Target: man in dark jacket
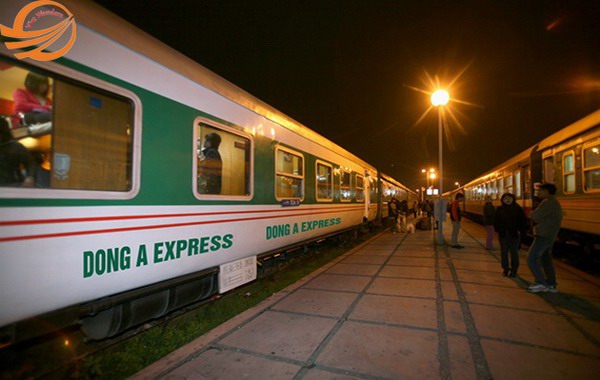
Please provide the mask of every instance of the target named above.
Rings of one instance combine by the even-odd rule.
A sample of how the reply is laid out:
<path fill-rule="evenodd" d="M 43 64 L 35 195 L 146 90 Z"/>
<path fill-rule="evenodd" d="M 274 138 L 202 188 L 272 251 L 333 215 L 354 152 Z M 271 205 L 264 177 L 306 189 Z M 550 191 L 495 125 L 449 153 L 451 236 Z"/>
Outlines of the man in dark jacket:
<path fill-rule="evenodd" d="M 450 213 L 452 224 L 452 234 L 451 247 L 461 249 L 459 248 L 464 248 L 462 245 L 458 244 L 458 238 L 462 216 L 462 211 L 460 205 L 460 203 L 464 201 L 465 198 L 463 193 L 457 193 L 455 196 L 455 200 L 451 204 Z"/>
<path fill-rule="evenodd" d="M 552 248 L 559 231 L 563 215 L 561 206 L 555 196 L 556 192 L 556 186 L 552 184 L 544 184 L 539 187 L 538 193 L 538 197 L 543 200 L 535 210 L 531 213 L 530 217 L 534 226 L 534 234 L 535 238 L 528 252 L 528 264 L 531 271 L 535 278 L 535 284 L 530 285 L 528 289 L 532 293 L 545 292 L 557 292 L 557 287 L 555 272 L 552 260 Z"/>
<path fill-rule="evenodd" d="M 504 193 L 501 198 L 501 205 L 496 209 L 494 221 L 494 227 L 499 236 L 501 255 L 501 262 L 504 276 L 516 277 L 519 266 L 519 257 L 518 252 L 520 245 L 521 239 L 527 228 L 527 223 L 524 211 L 516 202 L 514 195 L 509 193 Z M 509 263 L 509 251 L 510 253 L 510 266 Z"/>
<path fill-rule="evenodd" d="M 493 244 L 495 215 L 496 211 L 493 205 L 492 200 L 490 196 L 485 196 L 485 203 L 483 209 L 484 223 L 486 227 L 486 249 L 490 250 L 494 250 Z"/>

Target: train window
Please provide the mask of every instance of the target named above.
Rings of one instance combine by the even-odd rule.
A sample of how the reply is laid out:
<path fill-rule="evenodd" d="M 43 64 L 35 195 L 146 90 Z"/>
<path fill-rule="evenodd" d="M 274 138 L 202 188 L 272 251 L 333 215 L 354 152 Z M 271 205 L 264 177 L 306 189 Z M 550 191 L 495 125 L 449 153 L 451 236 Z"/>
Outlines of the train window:
<path fill-rule="evenodd" d="M 316 166 L 316 189 L 317 187 L 316 197 L 318 201 L 333 201 L 333 169 L 332 165 L 317 161 Z"/>
<path fill-rule="evenodd" d="M 600 143 L 596 142 L 595 145 L 584 147 L 583 154 L 583 163 L 584 185 L 585 192 L 600 191 Z"/>
<path fill-rule="evenodd" d="M 304 160 L 302 154 L 280 147 L 276 148 L 276 197 L 278 200 L 287 199 L 304 199 Z"/>
<path fill-rule="evenodd" d="M 490 196 L 491 194 L 492 199 L 497 199 L 498 197 L 498 192 L 497 181 L 495 180 L 491 182 L 491 191 Z"/>
<path fill-rule="evenodd" d="M 378 200 L 379 190 L 377 185 L 378 181 L 378 177 L 371 177 L 373 176 L 369 177 L 370 184 L 369 185 L 371 202 L 375 202 L 375 200 Z"/>
<path fill-rule="evenodd" d="M 543 174 L 544 182 L 547 183 L 555 183 L 555 178 L 554 161 L 553 156 L 548 157 L 544 158 L 543 165 Z"/>
<path fill-rule="evenodd" d="M 10 143 L 10 152 L 15 156 L 11 165 L 1 165 L 0 187 L 32 188 L 17 196 L 47 197 L 49 190 L 67 196 L 90 198 L 130 198 L 136 190 L 133 183 L 134 173 L 134 102 L 126 91 L 93 78 L 86 78 L 86 84 L 45 72 L 39 69 L 26 67 L 20 63 L 0 60 L 0 114 L 1 144 Z M 13 196 L 8 189 L 3 189 L 1 195 Z"/>
<path fill-rule="evenodd" d="M 513 177 L 514 176 L 510 175 L 505 178 L 505 186 L 504 188 L 505 192 L 512 193 L 513 193 Z"/>
<path fill-rule="evenodd" d="M 522 198 L 521 178 L 521 171 L 516 171 L 515 174 L 514 182 L 515 190 L 515 195 L 518 199 Z"/>
<path fill-rule="evenodd" d="M 197 118 L 195 126 L 195 158 L 194 162 L 195 176 L 195 193 L 198 198 L 204 199 L 218 196 L 250 198 L 251 194 L 251 148 L 252 144 L 250 138 L 235 130 L 202 118 Z"/>
<path fill-rule="evenodd" d="M 570 152 L 563 155 L 563 189 L 564 193 L 575 193 L 575 173 L 574 156 L 574 152 Z"/>
<path fill-rule="evenodd" d="M 340 173 L 340 200 L 346 202 L 347 202 L 351 201 L 352 197 L 351 186 L 351 173 L 343 170 Z"/>
<path fill-rule="evenodd" d="M 356 201 L 359 202 L 364 202 L 365 198 L 364 185 L 364 177 L 361 175 L 356 174 Z"/>
<path fill-rule="evenodd" d="M 524 167 L 522 173 L 523 179 L 522 184 L 523 182 L 522 195 L 523 199 L 530 199 L 531 197 L 531 173 L 529 169 L 529 167 L 525 168 Z"/>

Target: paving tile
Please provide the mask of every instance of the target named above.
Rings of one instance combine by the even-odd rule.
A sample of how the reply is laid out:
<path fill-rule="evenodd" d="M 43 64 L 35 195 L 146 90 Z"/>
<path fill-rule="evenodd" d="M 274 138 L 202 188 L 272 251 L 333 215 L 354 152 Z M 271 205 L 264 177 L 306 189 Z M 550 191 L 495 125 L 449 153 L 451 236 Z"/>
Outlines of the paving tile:
<path fill-rule="evenodd" d="M 506 340 L 525 343 L 538 346 L 600 356 L 600 349 L 588 340 L 573 326 L 563 318 L 557 315 L 487 306 L 470 304 L 469 307 L 479 334 L 485 336 Z"/>
<path fill-rule="evenodd" d="M 401 266 L 424 267 L 428 267 L 435 268 L 435 258 L 428 258 L 408 257 L 400 256 L 394 255 L 396 256 L 391 257 L 387 264 L 391 266 Z"/>
<path fill-rule="evenodd" d="M 317 369 L 313 368 L 306 373 L 302 378 L 302 380 L 359 380 L 363 377 L 354 377 L 349 374 L 345 374 L 330 372 L 325 370 Z"/>
<path fill-rule="evenodd" d="M 551 293 L 546 293 L 540 296 L 544 299 L 544 301 L 556 308 L 560 311 L 572 317 L 579 318 L 584 318 L 592 320 L 600 321 L 600 300 L 591 299 L 577 296 L 561 292 L 555 294 Z"/>
<path fill-rule="evenodd" d="M 273 310 L 294 312 L 333 317 L 341 317 L 348 309 L 358 296 L 358 293 L 350 293 L 326 291 L 321 290 L 299 289 L 294 292 L 280 301 L 271 308 Z"/>
<path fill-rule="evenodd" d="M 449 335 L 448 338 L 448 344 L 450 364 L 450 371 L 453 379 L 459 379 L 464 380 L 477 379 L 477 376 L 468 340 L 466 337 Z"/>
<path fill-rule="evenodd" d="M 193 360 L 185 364 L 169 374 L 166 378 L 170 380 L 181 379 L 213 379 L 217 380 L 221 379 L 226 380 L 237 378 L 262 380 L 267 379 L 293 379 L 296 374 L 300 371 L 301 367 L 292 364 L 270 360 L 237 352 L 227 350 L 223 351 L 212 349 L 203 353 Z"/>
<path fill-rule="evenodd" d="M 316 362 L 319 364 L 360 373 L 368 374 L 372 377 L 378 377 L 392 379 L 430 379 L 439 377 L 438 346 L 437 333 L 433 332 L 353 322 L 349 321 L 345 323 L 317 358 Z"/>
<path fill-rule="evenodd" d="M 373 249 L 370 245 L 369 247 L 363 248 L 358 250 L 353 253 L 353 255 L 359 255 L 380 256 L 389 257 L 392 253 L 394 250 L 394 248 L 377 249 Z"/>
<path fill-rule="evenodd" d="M 498 263 L 494 262 L 478 261 L 454 260 L 453 262 L 454 266 L 457 270 L 462 269 L 462 270 L 481 271 L 493 273 L 498 273 Z"/>
<path fill-rule="evenodd" d="M 380 265 L 384 263 L 387 259 L 387 256 L 359 255 L 352 255 L 347 257 L 340 261 L 340 263 L 349 264 L 367 264 Z"/>
<path fill-rule="evenodd" d="M 436 292 L 435 281 L 430 280 L 412 279 L 403 279 L 395 278 L 377 277 L 367 291 L 368 293 L 377 294 L 403 296 L 407 296 L 429 298 L 436 298 Z"/>
<path fill-rule="evenodd" d="M 368 295 L 364 295 L 360 300 L 348 318 L 393 324 L 398 324 L 426 328 L 437 329 L 438 325 L 437 320 L 437 313 L 435 300 L 408 298 L 392 296 Z"/>
<path fill-rule="evenodd" d="M 380 265 L 356 264 L 349 264 L 339 263 L 329 269 L 326 273 L 331 274 L 336 274 L 359 275 L 375 275 L 381 267 Z"/>
<path fill-rule="evenodd" d="M 493 286 L 464 283 L 461 285 L 468 302 L 521 309 L 535 310 L 553 314 L 557 312 L 542 298 L 528 292 L 524 289 L 520 288 L 508 288 Z"/>
<path fill-rule="evenodd" d="M 493 378 L 497 380 L 528 379 L 536 379 L 561 380 L 565 379 L 596 380 L 600 371 L 600 358 L 586 357 L 562 352 L 552 351 L 537 347 L 532 347 L 488 340 L 482 340 L 482 346 Z"/>
<path fill-rule="evenodd" d="M 417 267 L 395 266 L 390 266 L 388 265 L 383 268 L 379 274 L 379 276 L 384 277 L 394 277 L 407 278 L 424 279 L 435 280 L 435 268 L 427 267 Z"/>
<path fill-rule="evenodd" d="M 498 271 L 493 273 L 468 270 L 457 269 L 456 272 L 459 280 L 462 282 L 491 285 L 503 286 L 509 288 L 521 288 L 521 286 L 514 280 L 508 277 L 503 276 L 500 266 L 498 266 Z"/>
<path fill-rule="evenodd" d="M 467 331 L 465 324 L 464 317 L 462 310 L 461 304 L 457 302 L 445 301 L 443 302 L 444 314 L 444 318 L 447 332 L 452 333 L 466 333 Z"/>
<path fill-rule="evenodd" d="M 453 251 L 454 254 L 451 256 L 453 260 L 459 262 L 463 261 L 472 262 L 484 262 L 495 263 L 499 264 L 499 260 L 495 257 L 486 252 L 485 253 L 467 252 L 461 251 Z"/>
<path fill-rule="evenodd" d="M 600 319 L 596 320 L 589 320 L 578 318 L 574 318 L 573 320 L 575 324 L 579 326 L 585 333 L 590 335 L 594 339 L 598 342 L 600 342 Z"/>
<path fill-rule="evenodd" d="M 434 259 L 435 255 L 433 251 L 427 250 L 409 251 L 402 249 L 400 250 L 395 252 L 392 257 L 411 258 L 427 258 Z"/>
<path fill-rule="evenodd" d="M 339 291 L 361 292 L 373 278 L 369 276 L 353 276 L 349 275 L 327 274 L 325 273 L 320 275 L 304 285 L 304 288 Z"/>
<path fill-rule="evenodd" d="M 457 291 L 456 286 L 453 281 L 441 281 L 441 287 L 442 291 L 443 299 L 446 300 L 458 301 L 459 299 Z"/>
<path fill-rule="evenodd" d="M 598 300 L 600 301 L 600 287 L 592 283 L 584 281 L 575 281 L 571 280 L 559 281 L 557 279 L 558 285 L 558 290 L 563 293 L 580 297 L 588 298 Z"/>
<path fill-rule="evenodd" d="M 238 329 L 232 334 L 223 339 L 218 343 L 236 348 L 240 348 L 268 355 L 272 355 L 299 360 L 307 360 L 314 351 L 331 330 L 337 321 L 334 319 L 267 311 L 255 319 Z"/>
<path fill-rule="evenodd" d="M 453 281 L 453 279 L 452 272 L 447 268 L 440 268 L 440 279 L 443 281 Z"/>

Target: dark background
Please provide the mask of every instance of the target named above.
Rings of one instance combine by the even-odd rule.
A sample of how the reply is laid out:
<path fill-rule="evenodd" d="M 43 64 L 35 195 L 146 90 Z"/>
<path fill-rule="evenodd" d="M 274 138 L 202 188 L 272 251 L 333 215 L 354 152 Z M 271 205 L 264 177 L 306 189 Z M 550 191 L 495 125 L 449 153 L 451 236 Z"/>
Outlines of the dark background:
<path fill-rule="evenodd" d="M 470 103 L 451 102 L 448 107 L 455 118 L 450 117 L 444 141 L 444 190 L 454 188 L 454 182 L 465 183 L 600 107 L 600 1 L 554 0 L 452 1 L 413 0 L 409 1 L 355 0 L 302 1 L 298 0 L 260 1 L 199 0 L 195 1 L 144 1 L 98 0 L 98 3 L 223 77 L 415 189 L 426 184 L 421 168 L 438 166 L 437 109 L 433 109 L 415 126 L 430 106 L 429 96 L 413 89 L 431 90 L 434 81 L 448 85 L 451 97 Z"/>

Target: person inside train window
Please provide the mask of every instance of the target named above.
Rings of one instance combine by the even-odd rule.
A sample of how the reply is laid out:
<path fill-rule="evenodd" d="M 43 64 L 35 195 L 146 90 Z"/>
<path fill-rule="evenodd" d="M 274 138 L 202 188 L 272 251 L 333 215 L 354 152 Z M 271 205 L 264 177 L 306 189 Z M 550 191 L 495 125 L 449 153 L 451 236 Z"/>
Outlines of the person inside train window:
<path fill-rule="evenodd" d="M 218 149 L 221 142 L 221 138 L 219 134 L 212 132 L 206 135 L 204 141 L 199 157 L 198 170 L 198 192 L 202 194 L 220 194 L 222 185 L 222 160 Z"/>
<path fill-rule="evenodd" d="M 8 121 L 0 116 L 0 186 L 16 186 L 31 187 L 35 184 L 32 176 L 33 168 L 33 160 L 28 150 L 20 143 L 14 140 L 9 127 Z"/>
<path fill-rule="evenodd" d="M 26 77 L 24 83 L 25 88 L 15 90 L 13 94 L 14 104 L 14 110 L 13 127 L 51 122 L 52 101 L 49 97 L 50 89 L 50 81 L 48 77 L 31 72 L 29 72 Z"/>

